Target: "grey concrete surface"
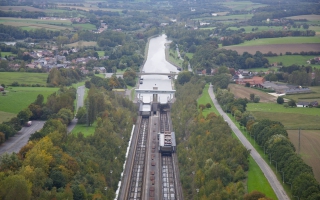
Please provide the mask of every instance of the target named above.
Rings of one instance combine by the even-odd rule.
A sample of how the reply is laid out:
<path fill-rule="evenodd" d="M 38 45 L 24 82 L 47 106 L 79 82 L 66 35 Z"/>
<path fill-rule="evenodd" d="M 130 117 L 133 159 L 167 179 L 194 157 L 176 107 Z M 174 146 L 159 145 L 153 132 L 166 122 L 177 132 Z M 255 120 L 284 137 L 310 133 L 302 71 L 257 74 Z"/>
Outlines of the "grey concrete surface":
<path fill-rule="evenodd" d="M 216 108 L 220 114 L 226 121 L 235 134 L 239 139 L 244 146 L 249 150 L 251 150 L 250 154 L 259 166 L 262 171 L 270 184 L 276 195 L 279 200 L 288 200 L 290 199 L 283 188 L 276 176 L 269 166 L 251 144 L 245 137 L 242 133 L 228 116 L 221 108 L 215 97 L 214 93 L 213 92 L 213 85 L 212 87 L 211 83 L 208 91 L 211 98 Z"/>

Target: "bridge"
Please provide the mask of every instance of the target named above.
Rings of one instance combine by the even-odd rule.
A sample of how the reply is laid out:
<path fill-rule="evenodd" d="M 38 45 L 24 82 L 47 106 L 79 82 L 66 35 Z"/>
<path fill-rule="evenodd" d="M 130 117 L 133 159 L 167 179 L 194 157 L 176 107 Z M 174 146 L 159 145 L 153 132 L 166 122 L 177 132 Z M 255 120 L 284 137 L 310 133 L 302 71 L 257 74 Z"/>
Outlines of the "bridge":
<path fill-rule="evenodd" d="M 166 73 L 152 72 L 147 72 L 149 73 L 143 72 L 139 72 L 141 73 L 136 73 L 138 76 L 143 75 L 161 75 L 174 76 L 179 74 L 174 72 Z"/>

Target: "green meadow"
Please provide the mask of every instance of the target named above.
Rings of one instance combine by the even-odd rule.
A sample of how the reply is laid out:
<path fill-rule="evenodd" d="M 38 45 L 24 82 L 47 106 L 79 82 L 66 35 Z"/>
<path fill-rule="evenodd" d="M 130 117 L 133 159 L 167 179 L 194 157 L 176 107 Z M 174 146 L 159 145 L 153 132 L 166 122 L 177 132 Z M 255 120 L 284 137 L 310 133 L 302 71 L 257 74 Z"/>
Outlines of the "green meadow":
<path fill-rule="evenodd" d="M 81 132 L 86 138 L 88 136 L 94 134 L 95 130 L 97 126 L 97 122 L 95 121 L 92 126 L 88 126 L 84 124 L 76 124 L 76 125 L 72 131 L 70 132 L 73 134 L 77 134 Z"/>
<path fill-rule="evenodd" d="M 256 32 L 267 31 L 279 31 L 283 30 L 283 27 L 281 26 L 242 26 L 244 27 L 240 26 L 242 27 L 230 27 L 227 29 L 234 30 L 239 30 L 243 28 L 244 29 L 246 33 Z M 303 30 L 305 29 L 299 28 L 292 28 L 292 26 L 290 30 Z M 257 30 L 252 31 L 252 29 L 256 29 L 257 27 Z"/>
<path fill-rule="evenodd" d="M 210 103 L 212 107 L 210 108 L 205 108 L 202 112 L 203 115 L 206 116 L 210 113 L 213 112 L 217 115 L 219 115 L 219 113 L 215 107 L 213 103 L 211 98 L 210 97 L 209 92 L 208 94 L 209 85 L 207 84 L 203 90 L 201 97 L 197 100 L 197 104 L 199 111 L 199 105 L 204 104 L 202 105 L 207 105 L 205 104 Z"/>
<path fill-rule="evenodd" d="M 307 64 L 307 61 L 318 56 L 313 55 L 313 56 L 293 55 L 281 55 L 283 56 L 267 57 L 267 58 L 269 61 L 269 63 L 277 63 L 282 62 L 282 65 L 285 66 L 289 66 L 294 64 L 298 65 L 302 65 L 309 66 L 309 65 L 315 67 L 320 67 L 320 65 L 317 65 Z"/>
<path fill-rule="evenodd" d="M 48 74 L 46 73 L 36 73 L 18 72 L 0 72 L 0 84 L 10 85 L 14 82 L 18 82 L 20 84 L 28 84 L 30 85 L 35 84 L 39 84 L 45 86 L 47 81 Z"/>
<path fill-rule="evenodd" d="M 22 110 L 28 107 L 30 103 L 34 102 L 39 94 L 43 94 L 45 101 L 49 95 L 57 91 L 59 88 L 36 87 L 9 87 L 5 89 L 7 90 L 5 95 L 0 94 L 0 111 L 17 114 Z"/>
<path fill-rule="evenodd" d="M 1 56 L 1 57 L 10 56 L 15 56 L 18 54 L 14 54 L 10 52 L 0 52 Z"/>
<path fill-rule="evenodd" d="M 294 44 L 313 43 L 320 43 L 320 37 L 315 36 L 313 37 L 290 37 L 274 38 L 270 38 L 258 39 L 249 41 L 245 41 L 245 42 L 238 45 L 233 45 L 236 46 L 255 46 L 259 45 L 278 44 Z"/>

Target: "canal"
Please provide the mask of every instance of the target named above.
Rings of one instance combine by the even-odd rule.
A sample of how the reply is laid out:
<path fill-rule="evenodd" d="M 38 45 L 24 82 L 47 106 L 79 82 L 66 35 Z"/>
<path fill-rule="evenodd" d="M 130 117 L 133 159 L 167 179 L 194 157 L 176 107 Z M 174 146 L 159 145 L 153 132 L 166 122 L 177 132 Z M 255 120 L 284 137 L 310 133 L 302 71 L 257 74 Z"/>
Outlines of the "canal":
<path fill-rule="evenodd" d="M 147 73 L 167 73 L 174 72 L 178 73 L 179 72 L 175 66 L 166 61 L 165 55 L 165 51 L 166 47 L 165 44 L 170 42 L 164 34 L 157 37 L 151 39 L 149 43 L 148 54 L 147 59 L 143 67 L 143 71 Z M 143 75 L 143 83 L 139 85 L 139 89 L 151 90 L 156 87 L 160 90 L 172 90 L 172 82 L 167 75 Z M 158 96 L 161 103 L 166 103 L 170 95 L 166 94 L 160 94 Z M 150 94 L 141 94 L 143 102 L 147 103 L 151 101 L 152 95 Z"/>

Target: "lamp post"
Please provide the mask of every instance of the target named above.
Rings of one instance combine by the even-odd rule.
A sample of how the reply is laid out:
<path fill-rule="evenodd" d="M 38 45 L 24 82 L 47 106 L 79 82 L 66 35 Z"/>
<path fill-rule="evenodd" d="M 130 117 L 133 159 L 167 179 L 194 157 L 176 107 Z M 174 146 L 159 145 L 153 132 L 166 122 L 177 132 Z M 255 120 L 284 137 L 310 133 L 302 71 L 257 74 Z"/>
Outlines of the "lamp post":
<path fill-rule="evenodd" d="M 277 161 L 273 160 L 272 161 L 276 163 L 276 174 L 277 172 Z"/>
<path fill-rule="evenodd" d="M 282 175 L 283 183 L 284 185 L 284 172 L 283 171 L 279 171 L 280 172 L 282 172 L 283 177 Z"/>
<path fill-rule="evenodd" d="M 112 176 L 113 170 L 110 170 L 110 175 L 111 173 L 110 178 L 110 184 L 112 188 Z"/>

